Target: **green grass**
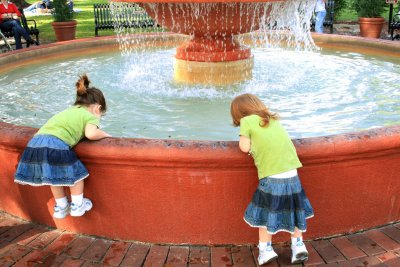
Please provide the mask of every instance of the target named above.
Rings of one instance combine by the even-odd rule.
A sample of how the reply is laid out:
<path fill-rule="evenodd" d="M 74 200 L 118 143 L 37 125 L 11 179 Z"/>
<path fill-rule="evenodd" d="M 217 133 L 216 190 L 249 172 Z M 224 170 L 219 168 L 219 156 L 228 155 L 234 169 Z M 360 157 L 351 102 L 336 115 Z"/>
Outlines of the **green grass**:
<path fill-rule="evenodd" d="M 74 0 L 74 8 L 81 10 L 81 12 L 76 12 L 74 17 L 78 22 L 76 33 L 76 38 L 85 38 L 94 36 L 94 26 L 93 3 L 108 3 L 108 0 Z M 26 19 L 32 18 L 36 21 L 40 34 L 39 36 L 41 43 L 48 43 L 56 41 L 53 29 L 51 25 L 53 18 L 51 15 L 42 15 L 38 16 L 31 16 Z M 103 30 L 98 33 L 102 36 L 111 35 L 115 34 L 113 30 Z M 33 3 L 38 0 L 28 0 L 27 3 Z"/>
<path fill-rule="evenodd" d="M 336 17 L 336 21 L 356 21 L 358 20 L 358 16 L 356 12 L 353 10 L 344 10 L 341 12 Z"/>

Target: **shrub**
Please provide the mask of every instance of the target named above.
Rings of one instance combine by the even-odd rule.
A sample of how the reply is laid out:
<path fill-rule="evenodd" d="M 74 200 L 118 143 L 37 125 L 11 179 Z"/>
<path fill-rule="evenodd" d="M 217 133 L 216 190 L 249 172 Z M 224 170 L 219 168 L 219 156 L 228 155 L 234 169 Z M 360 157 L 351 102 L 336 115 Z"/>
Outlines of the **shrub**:
<path fill-rule="evenodd" d="M 351 6 L 356 10 L 356 11 L 359 17 L 366 17 L 368 18 L 381 17 L 381 14 L 386 10 L 387 6 L 385 0 L 352 0 Z"/>
<path fill-rule="evenodd" d="M 53 5 L 54 9 L 52 14 L 53 14 L 54 21 L 59 22 L 69 21 L 73 19 L 73 11 L 67 2 L 67 0 L 53 0 Z"/>

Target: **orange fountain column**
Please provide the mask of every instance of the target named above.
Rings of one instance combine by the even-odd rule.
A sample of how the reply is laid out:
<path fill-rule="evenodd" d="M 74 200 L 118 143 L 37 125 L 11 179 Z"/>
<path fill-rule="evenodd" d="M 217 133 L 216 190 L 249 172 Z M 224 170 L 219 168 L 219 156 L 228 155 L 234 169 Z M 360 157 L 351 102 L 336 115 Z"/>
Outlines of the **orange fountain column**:
<path fill-rule="evenodd" d="M 253 59 L 250 48 L 242 46 L 235 41 L 232 36 L 209 38 L 205 38 L 202 36 L 195 36 L 194 38 L 178 47 L 175 57 L 174 68 L 174 78 L 176 82 L 208 84 L 219 85 L 226 85 L 250 79 L 252 75 Z"/>

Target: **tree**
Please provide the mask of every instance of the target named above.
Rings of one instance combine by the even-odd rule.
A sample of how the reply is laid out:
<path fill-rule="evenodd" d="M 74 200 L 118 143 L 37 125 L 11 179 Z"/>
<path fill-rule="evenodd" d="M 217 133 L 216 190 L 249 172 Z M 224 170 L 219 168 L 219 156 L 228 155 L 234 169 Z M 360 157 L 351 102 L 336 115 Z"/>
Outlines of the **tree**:
<path fill-rule="evenodd" d="M 350 7 L 349 6 L 346 0 L 335 0 L 335 7 L 334 5 L 335 14 L 340 14 L 340 12 L 346 8 Z"/>

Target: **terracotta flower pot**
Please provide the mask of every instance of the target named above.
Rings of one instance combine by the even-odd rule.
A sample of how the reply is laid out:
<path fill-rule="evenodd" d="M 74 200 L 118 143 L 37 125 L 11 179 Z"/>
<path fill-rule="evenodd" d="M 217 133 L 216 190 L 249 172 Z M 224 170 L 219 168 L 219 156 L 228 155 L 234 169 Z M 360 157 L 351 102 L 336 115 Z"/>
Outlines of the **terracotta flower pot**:
<path fill-rule="evenodd" d="M 76 20 L 70 20 L 72 21 L 58 22 L 52 22 L 52 26 L 54 30 L 57 42 L 58 41 L 64 41 L 71 40 L 75 39 L 76 28 L 77 22 Z"/>
<path fill-rule="evenodd" d="M 385 20 L 383 17 L 373 18 L 365 18 L 361 17 L 358 21 L 360 26 L 360 35 L 363 37 L 376 38 L 380 38 L 381 33 Z"/>

